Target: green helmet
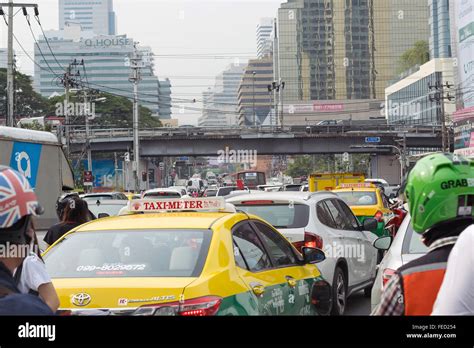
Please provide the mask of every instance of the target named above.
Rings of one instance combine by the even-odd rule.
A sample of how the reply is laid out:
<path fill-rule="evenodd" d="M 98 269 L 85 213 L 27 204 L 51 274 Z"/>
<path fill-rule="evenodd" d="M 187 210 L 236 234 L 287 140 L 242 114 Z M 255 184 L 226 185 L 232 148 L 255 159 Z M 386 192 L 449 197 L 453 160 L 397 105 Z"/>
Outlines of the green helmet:
<path fill-rule="evenodd" d="M 414 231 L 418 233 L 424 233 L 438 223 L 459 219 L 474 219 L 474 162 L 459 155 L 437 153 L 425 157 L 418 161 L 409 174 L 407 180 L 405 190 Z"/>

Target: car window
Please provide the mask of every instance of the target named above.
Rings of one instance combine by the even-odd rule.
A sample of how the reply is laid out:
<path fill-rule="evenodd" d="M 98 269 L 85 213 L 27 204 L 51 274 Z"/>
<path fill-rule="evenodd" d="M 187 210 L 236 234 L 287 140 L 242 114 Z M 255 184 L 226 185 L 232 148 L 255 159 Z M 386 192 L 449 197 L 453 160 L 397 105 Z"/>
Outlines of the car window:
<path fill-rule="evenodd" d="M 309 216 L 309 206 L 302 204 L 296 204 L 293 202 L 273 204 L 271 203 L 254 204 L 256 203 L 246 204 L 253 201 L 244 201 L 239 204 L 234 204 L 238 209 L 247 213 L 257 215 L 272 225 L 276 228 L 300 228 L 308 226 Z"/>
<path fill-rule="evenodd" d="M 386 197 L 385 194 L 384 195 L 381 191 L 380 193 L 380 197 L 381 196 L 384 208 L 387 208 L 387 210 L 390 206 L 389 202 L 388 202 Z"/>
<path fill-rule="evenodd" d="M 257 227 L 257 231 L 259 235 L 264 242 L 271 257 L 276 267 L 295 265 L 297 262 L 295 254 L 292 249 L 288 241 L 286 240 L 268 226 L 260 222 L 255 222 L 255 226 Z"/>
<path fill-rule="evenodd" d="M 414 233 L 411 223 L 409 223 L 407 229 L 405 236 L 404 243 L 403 253 L 406 254 L 424 254 L 428 252 L 428 248 L 422 241 L 422 239 L 420 235 L 416 233 Z"/>
<path fill-rule="evenodd" d="M 325 202 L 331 214 L 336 225 L 337 229 L 344 230 L 353 230 L 353 228 L 345 213 L 339 205 L 338 201 L 335 199 L 329 199 L 331 200 L 326 200 Z"/>
<path fill-rule="evenodd" d="M 320 222 L 325 225 L 329 227 L 334 228 L 336 229 L 337 227 L 326 205 L 324 201 L 322 201 L 318 203 L 317 204 L 316 208 L 317 212 L 317 216 Z"/>
<path fill-rule="evenodd" d="M 237 248 L 234 248 L 234 255 L 237 266 L 247 269 L 253 272 L 256 272 L 271 268 L 272 266 L 270 259 L 264 248 L 262 243 L 253 229 L 248 223 L 242 223 L 233 232 L 233 239 L 234 243 Z M 242 261 L 244 261 L 244 265 L 242 265 Z"/>
<path fill-rule="evenodd" d="M 337 202 L 340 208 L 343 212 L 345 217 L 349 222 L 349 224 L 352 228 L 354 230 L 359 230 L 359 224 L 357 219 L 354 215 L 351 209 L 341 200 L 337 201 Z"/>

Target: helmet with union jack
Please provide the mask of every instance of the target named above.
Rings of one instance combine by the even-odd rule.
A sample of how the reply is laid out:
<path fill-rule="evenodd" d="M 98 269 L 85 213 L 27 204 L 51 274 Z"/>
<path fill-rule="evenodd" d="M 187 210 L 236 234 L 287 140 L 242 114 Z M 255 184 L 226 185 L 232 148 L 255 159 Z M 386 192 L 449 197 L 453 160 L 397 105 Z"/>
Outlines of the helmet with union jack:
<path fill-rule="evenodd" d="M 0 242 L 8 241 L 19 244 L 25 243 L 24 234 L 30 216 L 36 216 L 41 214 L 42 210 L 37 197 L 29 183 L 26 177 L 17 171 L 5 166 L 0 166 Z"/>

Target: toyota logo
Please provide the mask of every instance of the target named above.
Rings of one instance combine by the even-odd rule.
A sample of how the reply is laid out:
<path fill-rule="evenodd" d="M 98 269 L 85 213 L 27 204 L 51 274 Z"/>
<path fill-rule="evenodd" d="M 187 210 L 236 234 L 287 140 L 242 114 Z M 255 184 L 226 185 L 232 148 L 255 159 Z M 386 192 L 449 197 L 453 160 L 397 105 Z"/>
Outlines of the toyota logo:
<path fill-rule="evenodd" d="M 71 299 L 72 304 L 73 304 L 80 307 L 87 306 L 91 301 L 91 297 L 89 294 L 85 293 L 78 293 L 80 294 L 73 295 Z"/>

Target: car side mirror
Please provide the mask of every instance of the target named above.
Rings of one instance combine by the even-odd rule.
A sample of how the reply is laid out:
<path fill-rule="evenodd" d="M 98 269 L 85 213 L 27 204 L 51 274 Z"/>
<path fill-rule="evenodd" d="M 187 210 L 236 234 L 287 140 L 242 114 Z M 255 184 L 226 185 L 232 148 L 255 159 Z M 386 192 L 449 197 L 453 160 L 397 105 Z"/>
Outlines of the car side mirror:
<path fill-rule="evenodd" d="M 106 213 L 99 213 L 98 216 L 99 219 L 109 217 L 110 215 Z"/>
<path fill-rule="evenodd" d="M 305 264 L 313 264 L 318 263 L 325 260 L 326 258 L 325 253 L 321 250 L 316 248 L 308 247 L 303 247 L 302 249 L 303 259 Z"/>
<path fill-rule="evenodd" d="M 363 225 L 363 230 L 374 232 L 377 230 L 378 224 L 377 220 L 373 218 L 368 218 L 364 220 Z"/>
<path fill-rule="evenodd" d="M 373 246 L 377 249 L 380 250 L 384 250 L 384 251 L 389 249 L 391 245 L 393 240 L 392 236 L 385 236 L 377 239 L 373 242 Z"/>

